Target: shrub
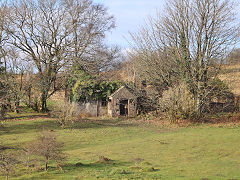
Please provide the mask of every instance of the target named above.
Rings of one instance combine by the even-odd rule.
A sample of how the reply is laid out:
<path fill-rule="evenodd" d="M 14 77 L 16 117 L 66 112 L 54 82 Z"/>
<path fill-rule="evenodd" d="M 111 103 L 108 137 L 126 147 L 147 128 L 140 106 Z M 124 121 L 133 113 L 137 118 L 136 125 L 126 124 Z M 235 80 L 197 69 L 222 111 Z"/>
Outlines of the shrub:
<path fill-rule="evenodd" d="M 183 83 L 179 83 L 174 86 L 163 92 L 162 98 L 160 98 L 159 102 L 159 106 L 162 111 L 165 112 L 172 122 L 176 121 L 178 119 L 189 119 L 187 118 L 196 119 L 197 117 L 197 103 L 194 98 L 193 94 L 189 91 L 187 85 Z M 218 108 L 221 112 L 226 111 L 233 109 L 234 103 L 234 95 L 230 90 L 227 85 L 220 80 L 216 78 L 208 81 L 206 92 L 208 93 L 203 93 L 205 97 L 204 98 L 205 107 L 203 113 L 215 112 Z M 220 110 L 218 106 L 221 106 Z"/>
<path fill-rule="evenodd" d="M 14 173 L 15 171 L 16 166 L 19 162 L 13 154 L 8 152 L 1 152 L 0 155 L 0 173 L 6 177 L 6 179 L 8 179 L 10 175 Z"/>
<path fill-rule="evenodd" d="M 163 92 L 162 98 L 160 98 L 159 102 L 161 110 L 166 113 L 169 119 L 171 119 L 172 122 L 174 122 L 178 119 L 185 119 L 194 116 L 195 110 L 195 106 L 193 96 L 188 90 L 186 85 L 182 83 L 180 84 L 170 88 L 166 91 Z"/>
<path fill-rule="evenodd" d="M 41 135 L 38 136 L 37 139 L 31 142 L 30 143 L 26 148 L 27 150 L 28 151 L 37 158 L 41 157 L 42 159 L 43 157 L 44 165 L 44 170 L 47 171 L 49 162 L 50 160 L 55 161 L 57 162 L 57 166 L 61 168 L 60 163 L 64 161 L 66 157 L 62 151 L 63 145 L 63 143 L 57 141 L 56 138 L 56 137 L 53 132 L 51 132 L 43 130 L 41 134 Z"/>
<path fill-rule="evenodd" d="M 80 109 L 78 104 L 77 103 L 73 103 L 65 102 L 63 104 L 59 105 L 57 105 L 51 113 L 52 116 L 56 118 L 57 118 L 57 122 L 63 127 L 64 127 L 69 124 L 72 124 L 77 121 L 81 120 Z"/>

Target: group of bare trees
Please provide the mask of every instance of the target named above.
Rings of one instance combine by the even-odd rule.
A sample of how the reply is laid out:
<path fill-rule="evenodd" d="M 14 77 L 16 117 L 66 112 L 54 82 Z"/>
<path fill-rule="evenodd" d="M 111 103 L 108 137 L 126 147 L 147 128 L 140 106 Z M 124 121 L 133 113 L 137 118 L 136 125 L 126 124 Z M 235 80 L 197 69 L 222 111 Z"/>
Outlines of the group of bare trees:
<path fill-rule="evenodd" d="M 1 16 L 0 21 L 0 61 L 6 70 L 1 70 L 1 92 L 0 96 L 5 98 L 5 102 L 14 97 L 15 106 L 17 107 L 22 96 L 27 96 L 28 104 L 32 104 L 33 92 L 37 92 L 36 101 L 40 101 L 41 110 L 46 112 L 47 108 L 46 102 L 49 97 L 62 87 L 69 88 L 67 82 L 76 69 L 87 71 L 96 74 L 111 67 L 112 60 L 116 58 L 119 52 L 118 47 L 108 47 L 104 42 L 105 34 L 112 29 L 115 25 L 113 16 L 109 15 L 106 8 L 102 5 L 94 3 L 90 0 L 11 0 L 1 2 L 0 9 Z M 217 76 L 221 62 L 239 39 L 239 25 L 236 18 L 235 4 L 229 0 L 168 0 L 165 9 L 154 17 L 150 17 L 148 23 L 136 33 L 131 33 L 132 45 L 130 57 L 134 65 L 134 75 L 152 87 L 155 101 L 161 98 L 163 91 L 178 84 L 185 83 L 194 100 L 195 111 L 199 116 L 206 110 L 211 89 L 211 83 Z M 3 93 L 4 88 L 6 93 L 12 90 L 10 98 Z"/>
<path fill-rule="evenodd" d="M 71 75 L 74 66 L 89 72 L 96 73 L 100 71 L 106 66 L 110 64 L 118 52 L 118 48 L 107 47 L 104 43 L 105 33 L 115 27 L 114 17 L 109 15 L 106 8 L 102 5 L 93 3 L 91 0 L 16 0 L 11 1 L 5 1 L 1 3 L 0 8 L 1 17 L 0 21 L 0 45 L 1 59 L 0 61 L 4 63 L 6 71 L 5 76 L 11 72 L 17 76 L 17 82 L 19 85 L 19 74 L 24 73 L 24 80 L 28 82 L 25 89 L 28 94 L 30 104 L 31 102 L 31 89 L 34 85 L 35 91 L 39 92 L 40 101 L 42 111 L 46 111 L 47 107 L 46 102 L 48 98 L 58 90 L 66 85 L 67 80 Z M 22 69 L 16 68 L 14 73 L 10 64 L 20 62 Z M 6 77 L 4 81 L 9 81 Z M 30 83 L 32 79 L 35 83 Z"/>
<path fill-rule="evenodd" d="M 206 107 L 209 102 L 209 95 L 215 89 L 211 87 L 211 82 L 216 78 L 222 61 L 228 54 L 229 50 L 231 50 L 239 39 L 239 23 L 236 18 L 235 4 L 232 1 L 226 0 L 168 0 L 164 11 L 158 13 L 156 17 L 150 17 L 147 25 L 141 29 L 136 33 L 131 33 L 132 41 L 132 49 L 130 56 L 135 65 L 135 68 L 140 79 L 146 80 L 148 84 L 155 88 L 160 99 L 163 91 L 180 83 L 186 84 L 188 90 L 193 97 L 195 113 L 200 116 L 206 111 Z"/>

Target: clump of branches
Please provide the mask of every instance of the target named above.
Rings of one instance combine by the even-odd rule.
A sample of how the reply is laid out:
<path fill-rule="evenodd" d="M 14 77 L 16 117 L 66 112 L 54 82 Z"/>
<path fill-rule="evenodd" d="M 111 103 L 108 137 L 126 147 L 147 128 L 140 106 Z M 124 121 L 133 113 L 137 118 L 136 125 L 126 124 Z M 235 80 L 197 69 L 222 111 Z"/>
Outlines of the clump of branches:
<path fill-rule="evenodd" d="M 74 124 L 74 122 L 81 120 L 80 108 L 78 104 L 74 102 L 70 103 L 71 102 L 65 102 L 61 104 L 58 104 L 55 108 L 51 113 L 51 115 L 57 119 L 57 121 L 61 126 L 63 129 L 66 125 L 73 124 Z"/>
<path fill-rule="evenodd" d="M 41 161 L 43 161 L 44 165 L 44 170 L 47 171 L 49 166 L 49 160 L 54 161 L 56 162 L 58 167 L 62 170 L 61 165 L 64 161 L 66 159 L 66 155 L 64 154 L 62 149 L 63 147 L 63 143 L 58 141 L 55 136 L 54 132 L 43 130 L 39 136 L 36 139 L 29 143 L 27 147 L 26 146 L 26 151 L 27 151 L 35 158 Z"/>
<path fill-rule="evenodd" d="M 2 152 L 0 152 L 0 173 L 5 176 L 7 180 L 8 180 L 10 175 L 15 173 L 16 167 L 18 163 L 19 165 L 19 162 L 16 157 L 16 155 L 10 152 L 4 151 Z"/>
<path fill-rule="evenodd" d="M 175 122 L 179 119 L 187 119 L 193 117 L 194 117 L 195 110 L 194 99 L 193 101 L 193 96 L 184 83 L 183 83 L 176 85 L 163 92 L 162 98 L 159 99 L 159 107 L 161 110 L 161 111 L 165 112 L 167 116 L 171 121 L 171 122 Z"/>

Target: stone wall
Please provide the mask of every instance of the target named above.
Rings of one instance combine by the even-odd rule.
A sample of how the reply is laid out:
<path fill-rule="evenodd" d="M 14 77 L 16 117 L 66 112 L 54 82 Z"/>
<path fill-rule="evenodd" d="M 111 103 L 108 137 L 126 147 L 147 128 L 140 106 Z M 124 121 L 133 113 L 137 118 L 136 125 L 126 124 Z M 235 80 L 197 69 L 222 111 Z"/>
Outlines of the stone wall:
<path fill-rule="evenodd" d="M 84 116 L 91 117 L 106 116 L 108 113 L 107 105 L 106 107 L 102 107 L 101 104 L 101 102 L 93 101 L 91 102 L 81 102 L 79 103 L 80 109 L 81 114 Z"/>
<path fill-rule="evenodd" d="M 109 97 L 109 101 L 107 104 L 107 106 L 102 106 L 102 102 L 101 101 L 97 102 L 98 101 L 86 102 L 88 103 L 83 102 L 79 103 L 80 107 L 80 110 L 83 116 L 94 117 L 101 116 L 105 116 L 107 115 L 111 117 L 116 117 L 120 116 L 120 101 L 125 100 L 128 112 L 128 117 L 135 117 L 136 115 L 136 100 L 132 93 L 131 93 L 124 87 L 122 87 L 114 93 Z"/>

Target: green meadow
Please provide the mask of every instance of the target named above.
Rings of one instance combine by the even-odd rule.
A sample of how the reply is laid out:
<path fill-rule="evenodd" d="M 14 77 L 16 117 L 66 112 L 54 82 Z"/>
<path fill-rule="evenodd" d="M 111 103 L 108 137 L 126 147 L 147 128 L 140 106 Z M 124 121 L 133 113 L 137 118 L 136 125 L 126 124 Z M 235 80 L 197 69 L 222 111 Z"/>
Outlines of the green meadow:
<path fill-rule="evenodd" d="M 5 146 L 20 149 L 35 138 L 43 129 L 53 131 L 57 136 L 58 140 L 64 143 L 64 152 L 68 157 L 63 166 L 63 171 L 59 170 L 54 162 L 50 162 L 50 169 L 46 172 L 40 169 L 31 168 L 29 169 L 23 166 L 19 166 L 14 174 L 9 178 L 21 180 L 30 179 L 62 179 L 66 180 L 75 179 L 138 179 L 212 179 L 240 179 L 240 127 L 236 126 L 231 126 L 227 127 L 223 126 L 203 125 L 192 125 L 184 127 L 169 126 L 167 127 L 160 127 L 143 123 L 136 123 L 126 119 L 87 119 L 64 129 L 59 126 L 54 119 L 43 116 L 34 115 L 31 117 L 27 116 L 23 116 L 4 122 L 0 132 L 0 142 Z M 106 161 L 101 160 L 100 156 L 106 158 Z M 0 175 L 1 180 L 6 178 Z M 24 154 L 19 154 L 19 156 L 24 156 Z"/>

